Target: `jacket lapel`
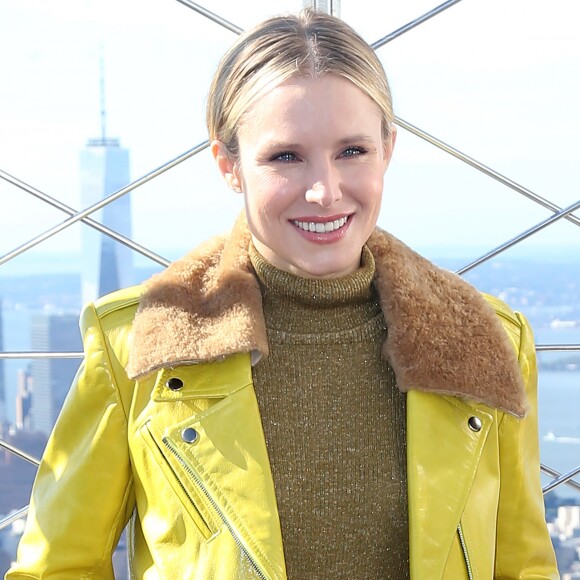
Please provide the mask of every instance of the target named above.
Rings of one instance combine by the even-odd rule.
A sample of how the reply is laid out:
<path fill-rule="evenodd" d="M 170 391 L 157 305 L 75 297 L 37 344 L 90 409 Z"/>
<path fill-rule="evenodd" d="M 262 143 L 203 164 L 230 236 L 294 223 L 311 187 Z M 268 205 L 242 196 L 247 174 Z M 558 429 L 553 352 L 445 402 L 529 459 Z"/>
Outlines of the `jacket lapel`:
<path fill-rule="evenodd" d="M 483 448 L 494 418 L 490 413 L 455 398 L 412 390 L 407 395 L 407 456 L 409 511 L 410 564 L 411 578 L 442 578 L 449 552 L 478 467 Z M 469 426 L 469 418 L 476 416 L 481 422 L 481 430 L 473 431 Z"/>

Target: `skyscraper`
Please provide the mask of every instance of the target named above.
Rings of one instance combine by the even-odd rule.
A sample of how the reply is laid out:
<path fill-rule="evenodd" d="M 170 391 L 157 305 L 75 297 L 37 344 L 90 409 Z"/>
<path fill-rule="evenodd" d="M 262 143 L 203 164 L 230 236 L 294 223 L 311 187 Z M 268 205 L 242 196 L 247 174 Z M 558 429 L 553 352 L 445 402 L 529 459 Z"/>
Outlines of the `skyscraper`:
<path fill-rule="evenodd" d="M 101 61 L 101 138 L 89 139 L 86 148 L 81 151 L 80 159 L 81 181 L 81 200 L 83 208 L 94 205 L 130 182 L 129 163 L 129 150 L 120 147 L 119 139 L 108 138 L 106 134 L 106 110 L 105 105 L 103 64 Z M 98 297 L 115 290 L 135 283 L 132 250 L 90 227 L 83 224 L 82 237 L 82 302 L 93 301 Z M 131 208 L 130 193 L 90 215 L 95 220 L 127 237 L 131 237 Z"/>
<path fill-rule="evenodd" d="M 31 430 L 31 407 L 33 387 L 33 380 L 29 368 L 25 369 L 20 369 L 17 373 L 17 391 L 15 401 L 15 425 L 17 429 L 22 429 Z"/>
<path fill-rule="evenodd" d="M 79 364 L 79 359 L 65 359 L 44 358 L 33 360 L 31 365 L 32 387 L 32 402 L 30 414 L 30 423 L 33 430 L 42 432 L 48 435 L 53 427 L 69 389 Z M 82 350 L 77 314 L 38 314 L 33 316 L 31 324 L 31 346 L 33 351 L 76 352 Z"/>
<path fill-rule="evenodd" d="M 102 295 L 122 287 L 134 284 L 133 262 L 132 251 L 127 247 L 87 226 L 83 226 L 82 235 L 82 296 L 83 302 L 91 301 Z M 127 149 L 121 148 L 118 140 L 104 137 L 98 139 L 90 139 L 81 154 L 81 198 L 83 208 L 97 203 L 107 196 L 129 183 L 129 153 Z M 127 237 L 131 237 L 131 207 L 129 193 L 90 216 L 96 220 Z"/>

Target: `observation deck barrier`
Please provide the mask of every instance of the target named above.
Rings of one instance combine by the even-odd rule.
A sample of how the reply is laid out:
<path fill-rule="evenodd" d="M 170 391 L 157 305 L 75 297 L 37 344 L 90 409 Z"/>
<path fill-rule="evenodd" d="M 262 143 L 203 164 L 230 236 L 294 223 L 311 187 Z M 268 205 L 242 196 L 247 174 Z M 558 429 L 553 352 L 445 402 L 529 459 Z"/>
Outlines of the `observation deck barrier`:
<path fill-rule="evenodd" d="M 208 140 L 201 140 L 198 144 L 96 203 L 80 210 L 71 207 L 0 168 L 0 179 L 12 185 L 21 195 L 29 195 L 62 212 L 67 218 L 53 227 L 40 233 L 22 245 L 0 257 L 0 267 L 77 223 L 82 223 L 84 227 L 92 228 L 162 267 L 169 265 L 169 260 L 95 220 L 91 215 L 131 192 L 138 193 L 140 187 L 194 157 L 209 146 Z M 566 221 L 575 226 L 580 226 L 580 200 L 563 207 L 525 187 L 513 179 L 488 166 L 401 117 L 396 117 L 395 122 L 399 128 L 417 137 L 502 185 L 514 195 L 523 196 L 530 203 L 544 208 L 546 217 L 524 231 L 489 250 L 476 259 L 458 269 L 457 274 L 463 275 L 475 269 L 511 248 L 560 221 Z M 376 41 L 371 45 L 377 50 L 461 2 L 461 0 L 448 0 Z M 561 486 L 568 486 L 576 493 L 580 491 L 580 483 L 577 477 L 580 472 L 580 465 L 572 466 L 564 473 L 542 463 L 541 470 L 552 479 L 542 488 L 546 494 Z M 229 30 L 233 34 L 240 34 L 243 29 L 191 0 L 176 0 L 186 7 L 196 12 L 213 25 Z M 82 352 L 14 352 L 2 351 L 0 359 L 73 358 L 82 358 Z M 580 344 L 536 344 L 537 353 L 554 352 L 580 352 Z M 20 459 L 37 465 L 39 460 L 4 440 L 0 440 L 0 446 Z M 12 514 L 0 520 L 0 531 L 27 514 L 27 506 L 23 506 Z"/>

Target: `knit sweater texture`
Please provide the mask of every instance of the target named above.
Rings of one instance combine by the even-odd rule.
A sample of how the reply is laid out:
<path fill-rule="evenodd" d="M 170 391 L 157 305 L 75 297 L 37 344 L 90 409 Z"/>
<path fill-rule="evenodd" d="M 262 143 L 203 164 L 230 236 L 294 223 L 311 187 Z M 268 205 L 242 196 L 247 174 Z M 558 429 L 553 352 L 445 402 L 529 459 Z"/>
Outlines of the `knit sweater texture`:
<path fill-rule="evenodd" d="M 394 373 L 380 353 L 387 329 L 373 284 L 374 260 L 368 248 L 363 249 L 361 267 L 357 272 L 338 279 L 315 279 L 296 276 L 273 267 L 250 245 L 250 258 L 260 283 L 270 354 L 254 367 L 253 375 L 276 492 L 288 576 L 289 580 L 340 578 L 356 579 L 409 578 L 405 424 L 405 395 L 397 389 Z"/>

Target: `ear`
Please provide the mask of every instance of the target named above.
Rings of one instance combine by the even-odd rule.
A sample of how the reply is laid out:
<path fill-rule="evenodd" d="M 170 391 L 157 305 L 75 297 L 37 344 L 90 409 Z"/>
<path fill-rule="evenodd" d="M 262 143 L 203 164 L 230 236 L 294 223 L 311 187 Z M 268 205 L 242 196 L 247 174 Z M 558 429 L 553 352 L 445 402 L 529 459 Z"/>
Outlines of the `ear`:
<path fill-rule="evenodd" d="M 389 137 L 384 141 L 384 171 L 386 172 L 391 160 L 394 148 L 396 142 L 397 132 L 397 127 L 393 124 L 391 124 Z"/>
<path fill-rule="evenodd" d="M 241 183 L 238 174 L 239 172 L 236 166 L 236 162 L 232 158 L 224 143 L 218 140 L 213 140 L 210 145 L 210 149 L 213 157 L 216 162 L 218 169 L 229 187 L 236 192 L 241 192 Z"/>

